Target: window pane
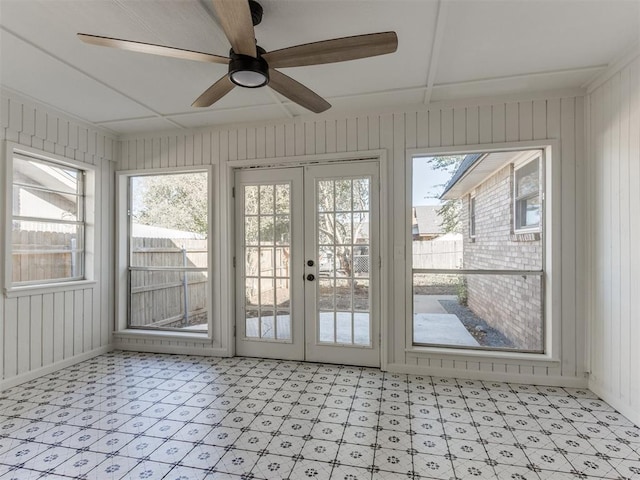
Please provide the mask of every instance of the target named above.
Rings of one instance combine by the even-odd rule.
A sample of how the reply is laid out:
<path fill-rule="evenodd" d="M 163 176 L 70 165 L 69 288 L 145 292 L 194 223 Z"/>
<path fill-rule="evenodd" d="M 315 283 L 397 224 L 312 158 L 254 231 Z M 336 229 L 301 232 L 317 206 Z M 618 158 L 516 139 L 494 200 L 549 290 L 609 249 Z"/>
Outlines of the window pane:
<path fill-rule="evenodd" d="M 521 197 L 526 195 L 537 194 L 539 190 L 539 160 L 534 160 L 515 171 L 516 181 L 516 197 Z"/>
<path fill-rule="evenodd" d="M 80 170 L 69 167 L 63 166 L 17 156 L 13 156 L 13 183 L 18 184 L 31 186 L 63 193 L 69 193 L 74 194 L 81 193 L 81 181 L 82 173 Z"/>
<path fill-rule="evenodd" d="M 84 214 L 83 172 L 77 169 L 23 156 L 17 153 L 13 155 L 11 212 L 13 216 L 12 225 L 12 282 L 17 284 L 26 283 L 82 279 L 84 275 L 84 224 L 68 224 L 59 222 L 82 222 Z"/>
<path fill-rule="evenodd" d="M 53 224 L 44 222 L 22 221 L 13 221 L 12 236 L 12 279 L 13 283 L 40 281 L 47 281 L 74 278 L 81 278 L 83 274 L 83 248 L 84 228 L 79 225 Z"/>
<path fill-rule="evenodd" d="M 78 208 L 80 201 L 80 197 L 74 194 L 66 194 L 27 187 L 19 185 L 13 185 L 13 216 L 36 217 L 56 220 L 73 221 L 83 220 L 78 216 Z"/>
<path fill-rule="evenodd" d="M 274 199 L 274 185 L 261 185 L 259 188 L 259 202 L 260 214 L 274 214 Z"/>
<path fill-rule="evenodd" d="M 286 184 L 287 185 L 276 185 L 276 213 L 283 214 L 289 213 L 290 209 L 290 185 Z"/>
<path fill-rule="evenodd" d="M 130 267 L 149 269 L 142 271 L 131 270 L 131 289 L 129 326 L 135 328 L 183 329 L 207 331 L 207 299 L 209 288 L 208 271 L 208 221 L 207 172 L 162 175 L 145 175 L 130 178 L 131 219 L 130 232 Z"/>
<path fill-rule="evenodd" d="M 540 158 L 514 171 L 514 162 L 524 154 L 539 155 L 537 151 L 480 153 L 458 156 L 413 158 L 412 244 L 413 292 L 413 342 L 418 345 L 433 345 L 494 350 L 503 349 L 531 352 L 544 352 L 543 312 L 543 239 L 540 230 L 518 233 L 518 228 L 540 227 L 541 221 Z M 473 273 L 481 270 L 497 271 L 491 274 Z M 455 274 L 456 270 L 466 270 L 465 274 Z M 535 272 L 520 274 L 520 270 Z"/>
<path fill-rule="evenodd" d="M 197 331 L 207 331 L 207 300 L 208 278 L 207 272 L 165 271 L 130 271 L 130 283 L 131 291 L 129 327 L 155 329 L 183 329 Z"/>
<path fill-rule="evenodd" d="M 539 196 L 529 198 L 516 201 L 516 228 L 529 228 L 538 226 L 540 222 L 541 205 Z"/>
<path fill-rule="evenodd" d="M 479 348 L 495 350 L 505 349 L 536 352 L 543 352 L 542 289 L 542 275 L 472 274 L 463 275 L 451 274 L 413 274 L 413 344 Z"/>
<path fill-rule="evenodd" d="M 513 234 L 515 229 L 540 225 L 541 212 L 540 195 L 531 196 L 515 203 L 515 213 L 513 198 L 513 166 L 508 163 L 482 177 L 469 178 L 473 176 L 474 170 L 464 176 L 460 174 L 460 169 L 464 170 L 467 155 L 454 161 L 454 157 L 435 157 L 415 158 L 413 162 L 412 248 L 413 252 L 412 268 L 434 269 L 540 270 L 543 264 L 543 240 L 539 232 L 526 236 Z M 519 156 L 522 152 L 512 152 L 508 158 Z M 450 190 L 442 197 L 446 185 Z M 464 185 L 456 190 L 459 184 Z M 533 167 L 539 163 L 534 161 Z M 487 160 L 492 161 L 490 155 Z"/>
<path fill-rule="evenodd" d="M 245 186 L 245 213 L 251 215 L 258 215 L 258 186 L 253 185 L 251 186 Z"/>

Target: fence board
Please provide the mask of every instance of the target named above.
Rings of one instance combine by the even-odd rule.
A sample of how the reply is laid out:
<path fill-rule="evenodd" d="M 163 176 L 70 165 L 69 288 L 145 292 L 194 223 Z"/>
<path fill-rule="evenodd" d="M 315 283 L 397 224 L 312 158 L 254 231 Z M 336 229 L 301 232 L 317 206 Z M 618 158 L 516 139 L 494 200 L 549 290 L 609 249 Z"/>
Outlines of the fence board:
<path fill-rule="evenodd" d="M 182 272 L 178 269 L 185 267 L 207 268 L 207 239 L 178 239 L 135 237 L 132 240 L 132 265 L 140 267 L 176 267 L 176 270 L 151 271 L 131 271 L 131 309 L 129 321 L 131 326 L 162 327 L 179 327 L 206 324 L 207 295 L 209 282 L 207 271 Z M 185 291 L 189 314 L 185 317 Z"/>

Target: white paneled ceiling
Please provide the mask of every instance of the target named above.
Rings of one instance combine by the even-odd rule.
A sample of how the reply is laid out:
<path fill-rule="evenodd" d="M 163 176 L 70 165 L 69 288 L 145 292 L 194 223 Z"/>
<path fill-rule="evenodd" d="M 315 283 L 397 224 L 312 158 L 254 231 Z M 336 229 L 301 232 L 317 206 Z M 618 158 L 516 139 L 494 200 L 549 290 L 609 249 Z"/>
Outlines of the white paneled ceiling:
<path fill-rule="evenodd" d="M 367 109 L 476 96 L 516 93 L 582 86 L 639 39 L 640 0 L 412 0 L 262 0 L 264 15 L 262 23 L 255 28 L 258 44 L 268 51 L 302 43 L 373 32 L 393 30 L 398 33 L 398 52 L 389 55 L 335 64 L 284 69 L 285 73 L 306 85 L 333 104 L 332 110 Z M 197 109 L 189 106 L 210 84 L 226 73 L 227 67 L 129 52 L 84 44 L 75 37 L 77 32 L 122 38 L 226 55 L 230 48 L 208 0 L 0 0 L 0 73 L 3 87 L 122 134 L 180 127 L 191 128 L 216 124 L 273 119 L 312 114 L 266 88 L 252 90 L 237 88 L 208 109 Z"/>

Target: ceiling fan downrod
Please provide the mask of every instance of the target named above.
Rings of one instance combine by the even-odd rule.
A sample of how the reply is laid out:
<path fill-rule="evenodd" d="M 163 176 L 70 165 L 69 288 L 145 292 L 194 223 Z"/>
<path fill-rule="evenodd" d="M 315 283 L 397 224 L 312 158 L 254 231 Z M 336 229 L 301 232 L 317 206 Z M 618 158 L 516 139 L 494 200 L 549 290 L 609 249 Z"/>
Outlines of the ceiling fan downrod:
<path fill-rule="evenodd" d="M 261 23 L 263 14 L 263 7 L 255 0 L 248 0 L 252 19 L 253 26 L 257 26 Z"/>

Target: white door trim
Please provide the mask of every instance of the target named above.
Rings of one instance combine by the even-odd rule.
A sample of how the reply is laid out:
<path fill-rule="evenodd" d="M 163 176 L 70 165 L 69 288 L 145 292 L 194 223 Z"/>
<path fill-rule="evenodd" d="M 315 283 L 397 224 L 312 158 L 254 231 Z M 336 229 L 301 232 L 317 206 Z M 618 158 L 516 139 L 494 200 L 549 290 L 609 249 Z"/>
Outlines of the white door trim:
<path fill-rule="evenodd" d="M 329 163 L 339 161 L 378 160 L 379 165 L 380 195 L 379 250 L 381 259 L 380 278 L 380 324 L 381 340 L 380 345 L 381 353 L 380 362 L 382 370 L 386 370 L 389 362 L 389 349 L 393 342 L 389 319 L 393 316 L 390 293 L 390 277 L 393 273 L 391 246 L 393 235 L 389 228 L 389 172 L 390 168 L 387 149 L 378 149 L 354 152 L 342 152 L 338 153 L 241 160 L 227 162 L 223 174 L 224 178 L 220 185 L 220 197 L 221 225 L 235 225 L 234 200 L 231 193 L 234 185 L 235 170 L 240 168 L 288 166 Z M 221 319 L 224 319 L 222 327 L 230 356 L 235 355 L 235 281 L 222 281 L 221 285 L 223 302 Z M 235 271 L 232 260 L 235 253 L 235 228 L 226 228 L 226 234 L 221 234 L 221 260 L 220 265 L 223 278 L 235 279 Z"/>

